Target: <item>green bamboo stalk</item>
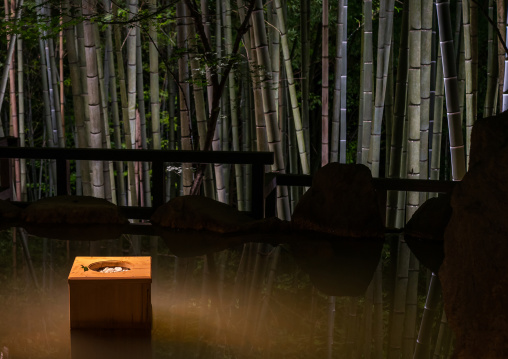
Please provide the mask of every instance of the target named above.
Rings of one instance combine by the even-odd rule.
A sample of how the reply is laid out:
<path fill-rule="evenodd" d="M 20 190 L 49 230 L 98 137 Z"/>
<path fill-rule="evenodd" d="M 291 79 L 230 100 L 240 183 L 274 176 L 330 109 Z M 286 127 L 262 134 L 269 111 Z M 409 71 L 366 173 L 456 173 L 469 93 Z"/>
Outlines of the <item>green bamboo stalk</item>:
<path fill-rule="evenodd" d="M 217 200 L 223 203 L 227 203 L 226 183 L 225 185 L 224 169 L 222 164 L 217 164 L 217 162 L 214 166 L 215 179 L 215 183 L 217 194 Z M 220 61 L 221 56 L 222 52 L 222 28 L 220 25 L 222 22 L 221 11 L 221 7 L 222 3 L 218 1 L 216 4 L 216 23 L 217 25 L 215 29 L 216 32 L 215 37 L 216 43 L 217 61 Z M 223 108 L 221 107 L 218 120 L 216 126 L 213 139 L 212 144 L 213 151 L 221 151 L 221 135 L 223 112 Z"/>
<path fill-rule="evenodd" d="M 336 50 L 335 55 L 334 78 L 333 106 L 332 111 L 332 121 L 331 126 L 332 130 L 331 137 L 330 158 L 330 162 L 338 162 L 339 156 L 340 117 L 341 95 L 342 47 L 342 35 L 344 30 L 342 14 L 343 14 L 344 0 L 338 0 L 337 7 L 337 21 Z"/>
<path fill-rule="evenodd" d="M 51 82 L 53 90 L 53 98 L 55 117 L 56 127 L 54 130 L 55 134 L 56 132 L 58 147 L 65 148 L 65 141 L 63 133 L 62 116 L 61 111 L 60 94 L 59 85 L 57 77 L 57 67 L 55 59 L 53 38 L 49 38 L 46 42 L 48 49 L 47 53 L 49 56 L 49 64 L 51 64 Z M 47 13 L 49 13 L 49 9 L 46 9 Z M 48 65 L 48 71 L 50 68 Z"/>
<path fill-rule="evenodd" d="M 101 119 L 101 108 L 98 71 L 97 56 L 93 31 L 93 25 L 90 20 L 89 16 L 95 13 L 96 9 L 93 0 L 83 0 L 83 14 L 85 18 L 83 23 L 84 29 L 84 41 L 86 61 L 88 96 L 88 103 L 90 118 L 90 146 L 93 148 L 102 148 L 103 117 Z M 92 161 L 92 193 L 94 197 L 100 198 L 104 198 L 105 194 L 103 171 L 103 165 L 102 161 Z"/>
<path fill-rule="evenodd" d="M 272 89 L 274 96 L 275 102 L 278 106 L 277 107 L 277 117 L 280 122 L 280 116 L 278 111 L 280 103 L 279 98 L 280 74 L 281 66 L 280 68 L 281 57 L 280 42 L 279 23 L 277 14 L 275 4 L 271 2 L 267 2 L 267 14 L 268 20 L 271 25 L 268 29 L 268 34 L 270 41 L 269 45 L 271 58 L 272 74 L 273 84 Z M 281 128 L 281 123 L 279 123 L 279 127 Z"/>
<path fill-rule="evenodd" d="M 157 18 L 151 18 L 149 25 L 149 34 L 150 38 L 149 47 L 149 60 L 150 82 L 150 105 L 151 119 L 152 145 L 153 149 L 161 149 L 160 116 L 159 83 L 159 56 L 157 48 L 158 44 Z M 149 0 L 149 9 L 153 14 L 157 9 L 157 0 Z"/>
<path fill-rule="evenodd" d="M 363 89 L 364 77 L 364 67 L 363 64 L 360 68 L 360 79 L 359 83 L 363 86 L 360 86 L 359 103 L 359 109 L 357 137 L 356 163 L 358 164 L 362 163 L 362 159 L 363 125 L 364 100 L 364 93 Z M 361 35 L 362 61 L 363 61 L 364 35 L 364 33 L 362 30 Z"/>
<path fill-rule="evenodd" d="M 17 34 L 14 33 L 11 38 L 7 52 L 7 57 L 4 66 L 1 80 L 0 81 L 0 111 L 4 100 L 4 99 L 10 65 L 13 60 L 13 56 L 15 47 Z M 19 4 L 15 16 L 17 22 L 21 16 L 21 12 L 23 3 L 23 0 L 19 0 Z M 3 131 L 3 127 L 0 125 L 2 132 L 0 135 L 4 136 Z"/>
<path fill-rule="evenodd" d="M 373 62 L 372 17 L 372 0 L 363 0 L 363 15 L 364 19 L 363 34 L 362 59 L 363 67 L 363 80 L 362 84 L 363 100 L 362 126 L 361 157 L 361 163 L 367 165 L 369 155 L 371 128 L 372 124 L 373 108 Z"/>
<path fill-rule="evenodd" d="M 377 51 L 376 76 L 375 104 L 374 113 L 370 136 L 370 147 L 368 161 L 373 177 L 379 177 L 379 167 L 381 148 L 381 137 L 382 121 L 384 113 L 388 73 L 390 57 L 393 23 L 394 1 L 392 0 L 381 4 L 379 15 L 378 42 Z"/>
<path fill-rule="evenodd" d="M 462 29 L 464 28 L 461 26 L 460 36 L 458 40 L 460 44 L 459 47 L 458 57 L 457 64 L 458 91 L 459 97 L 459 106 L 461 117 L 461 121 L 464 122 L 465 114 L 465 95 L 466 83 L 465 76 L 466 78 L 465 71 L 465 46 L 463 33 Z"/>
<path fill-rule="evenodd" d="M 497 40 L 498 48 L 498 105 L 502 113 L 502 107 L 503 101 L 502 96 L 504 87 L 505 73 L 505 60 L 506 54 L 503 46 L 501 42 Z M 501 35 L 502 41 L 506 42 L 506 10 L 504 1 L 496 1 L 497 7 L 497 24 L 498 30 Z"/>
<path fill-rule="evenodd" d="M 24 85 L 24 79 L 23 74 L 24 70 L 23 55 L 23 41 L 21 35 L 17 37 L 17 63 L 18 97 L 18 121 L 19 131 L 18 129 L 20 147 L 25 147 L 25 108 Z M 28 201 L 27 191 L 26 164 L 26 159 L 20 159 L 20 191 L 18 197 L 20 201 Z"/>
<path fill-rule="evenodd" d="M 347 139 L 347 91 L 347 43 L 348 35 L 347 37 L 348 0 L 343 0 L 344 2 L 341 20 L 343 25 L 342 40 L 341 52 L 342 58 L 341 62 L 342 66 L 341 73 L 341 100 L 340 104 L 341 108 L 340 113 L 340 135 L 339 158 L 339 163 L 346 163 Z"/>
<path fill-rule="evenodd" d="M 120 121 L 120 117 L 118 105 L 117 80 L 114 59 L 112 33 L 112 26 L 108 24 L 106 28 L 106 51 L 108 62 L 107 62 L 109 77 L 109 88 L 111 99 L 111 113 L 113 124 L 113 131 L 115 148 L 119 149 L 122 148 Z M 123 173 L 124 169 L 123 161 L 115 161 L 116 171 L 117 203 L 122 206 L 127 206 L 126 196 L 126 192 Z M 103 0 L 103 5 L 108 11 L 112 11 L 111 2 L 108 0 Z"/>
<path fill-rule="evenodd" d="M 232 130 L 233 151 L 240 151 L 239 124 L 238 113 L 236 84 L 235 77 L 235 72 L 232 68 L 228 76 L 229 99 Z M 231 6 L 231 0 L 225 0 L 225 43 L 226 55 L 231 57 L 232 53 L 233 39 L 232 33 Z M 237 197 L 237 203 L 239 211 L 244 211 L 245 207 L 244 188 L 242 172 L 242 165 L 235 164 L 235 174 Z"/>
<path fill-rule="evenodd" d="M 99 30 L 97 24 L 93 24 L 94 40 L 96 45 L 97 63 L 98 74 L 99 82 L 101 119 L 103 119 L 102 138 L 102 148 L 111 148 L 111 140 L 109 135 L 110 131 L 109 124 L 109 113 L 107 97 L 107 91 L 105 87 L 104 75 L 103 54 Z M 105 188 L 105 198 L 115 204 L 117 204 L 117 199 L 113 165 L 113 161 L 109 161 L 103 165 Z"/>
<path fill-rule="evenodd" d="M 47 80 L 49 100 L 51 119 L 51 130 L 48 134 L 52 139 L 54 146 L 58 147 L 59 145 L 58 133 L 57 122 L 58 124 L 56 107 L 60 107 L 59 103 L 55 102 L 55 98 L 53 76 L 53 72 L 54 68 L 51 60 L 50 53 L 49 39 L 43 39 L 42 41 L 44 48 L 44 54 L 46 66 L 47 76 Z M 40 10 L 44 17 L 44 8 Z M 43 32 L 43 36 L 47 36 L 45 32 Z"/>
<path fill-rule="evenodd" d="M 441 48 L 438 48 L 438 52 L 436 74 L 436 91 L 435 95 L 434 118 L 432 140 L 432 147 L 431 168 L 430 179 L 434 180 L 438 180 L 440 176 L 441 145 L 443 121 L 442 122 L 443 116 L 444 88 L 445 85 L 443 75 L 443 68 L 442 63 Z"/>
<path fill-rule="evenodd" d="M 148 149 L 147 141 L 146 118 L 144 95 L 143 67 L 142 62 L 141 37 L 140 27 L 136 27 L 136 38 L 136 88 L 138 108 L 140 119 L 140 132 L 138 135 L 141 141 L 141 149 Z M 142 181 L 142 185 L 139 191 L 143 190 L 144 205 L 150 207 L 152 206 L 151 196 L 149 166 L 149 162 L 142 162 L 140 165 L 142 170 L 142 174 L 140 178 Z"/>
<path fill-rule="evenodd" d="M 432 29 L 433 11 L 433 0 L 424 0 L 422 3 L 422 12 L 421 17 L 422 21 L 421 42 L 421 57 L 420 92 L 421 101 L 420 124 L 420 179 L 429 179 L 429 141 L 430 119 L 430 102 L 431 80 Z M 425 202 L 428 196 L 424 191 L 419 194 L 421 204 Z"/>
<path fill-rule="evenodd" d="M 457 81 L 457 77 L 454 58 L 451 58 L 453 53 L 453 43 L 451 33 L 450 19 L 449 2 L 445 0 L 437 0 L 436 5 L 440 38 L 441 50 L 443 57 L 443 70 L 445 86 L 445 91 L 450 142 L 450 147 L 452 167 L 452 176 L 453 180 L 461 180 L 465 172 L 465 156 L 462 136 L 462 132 L 459 103 L 459 97 Z"/>
<path fill-rule="evenodd" d="M 497 73 L 498 69 L 497 64 L 497 53 L 495 45 L 495 35 L 493 30 L 493 26 L 488 26 L 488 41 L 487 78 L 487 82 L 485 99 L 484 106 L 483 117 L 489 117 L 493 115 L 494 111 L 494 101 L 496 97 L 497 79 Z M 488 14 L 490 18 L 493 18 L 494 11 L 493 10 L 493 0 L 489 0 L 488 7 Z"/>
<path fill-rule="evenodd" d="M 9 103 L 10 107 L 9 116 L 9 136 L 18 137 L 19 130 L 18 127 L 18 117 L 16 91 L 15 56 L 14 54 L 15 48 L 9 65 Z M 11 181 L 13 190 L 13 198 L 19 201 L 20 189 L 20 184 L 19 179 L 20 175 L 19 170 L 19 159 L 15 159 L 13 162 L 12 175 Z M 10 1 L 4 1 L 5 7 L 6 22 L 10 20 L 11 16 L 14 17 L 15 0 Z M 7 41 L 13 42 L 15 45 L 17 42 L 17 36 L 10 40 L 10 36 L 8 33 L 7 37 Z"/>
<path fill-rule="evenodd" d="M 394 85 L 394 72 L 393 59 L 394 53 L 393 46 L 391 46 L 390 50 L 392 54 L 390 55 L 388 71 L 387 80 L 386 91 L 385 106 L 384 115 L 385 121 L 386 143 L 385 168 L 385 177 L 386 175 L 386 169 L 390 168 L 392 136 L 393 129 L 394 109 L 394 96 L 395 92 Z M 393 43 L 393 33 L 391 42 Z"/>
<path fill-rule="evenodd" d="M 137 24 L 133 23 L 128 29 L 128 34 L 126 43 L 127 47 L 127 82 L 128 104 L 128 116 L 130 128 L 130 136 L 131 148 L 136 148 L 136 79 L 137 81 L 136 72 L 136 36 L 137 32 L 136 28 Z M 128 0 L 129 18 L 130 22 L 137 15 L 138 9 L 138 0 Z"/>
<path fill-rule="evenodd" d="M 119 24 L 115 24 L 113 28 L 114 34 L 116 58 L 117 62 L 117 71 L 120 93 L 122 112 L 122 119 L 124 138 L 125 149 L 132 149 L 131 130 L 129 120 L 129 101 L 127 91 L 125 75 L 124 62 L 122 52 L 122 42 Z M 127 179 L 127 190 L 128 194 L 127 201 L 128 205 L 133 206 L 138 205 L 135 186 L 134 169 L 134 163 L 130 160 L 127 165 L 128 172 Z M 116 18 L 118 10 L 117 5 L 114 1 L 112 7 L 114 16 Z"/>
<path fill-rule="evenodd" d="M 188 54 L 184 53 L 178 60 L 179 76 L 179 99 L 181 131 L 181 145 L 183 150 L 192 150 L 191 137 L 190 106 L 190 90 L 189 83 Z M 187 16 L 188 9 L 183 0 L 177 2 L 177 44 L 180 49 L 188 49 L 188 35 L 189 19 Z M 183 190 L 184 195 L 189 195 L 193 179 L 193 174 L 189 163 L 182 164 Z"/>
<path fill-rule="evenodd" d="M 241 90 L 242 92 L 241 100 L 243 104 L 240 106 L 242 114 L 242 127 L 243 151 L 249 151 L 252 149 L 251 144 L 251 125 L 254 121 L 252 120 L 251 111 L 251 91 L 249 91 L 249 84 L 246 80 L 242 82 Z M 250 210 L 252 201 L 252 194 L 250 190 L 252 181 L 251 171 L 252 165 L 244 165 L 244 170 L 245 196 L 245 210 Z M 248 71 L 248 65 L 244 63 L 244 71 L 242 72 Z M 248 78 L 247 74 L 244 78 Z"/>
<path fill-rule="evenodd" d="M 309 157 L 306 148 L 305 139 L 302 122 L 300 114 L 300 109 L 298 103 L 294 76 L 291 62 L 290 51 L 287 38 L 286 22 L 282 6 L 281 0 L 275 0 L 275 6 L 278 18 L 282 49 L 288 87 L 291 106 L 299 153 L 300 153 L 300 160 L 303 174 L 310 174 L 310 169 L 308 159 Z"/>
<path fill-rule="evenodd" d="M 421 112 L 421 31 L 422 13 L 421 2 L 416 0 L 409 1 L 409 61 L 408 82 L 409 86 L 408 91 L 408 150 L 407 179 L 418 179 L 420 176 L 420 134 Z M 406 220 L 410 219 L 419 206 L 419 192 L 408 192 L 407 196 L 406 213 Z"/>
<path fill-rule="evenodd" d="M 329 7 L 328 0 L 323 0 L 322 5 L 322 86 L 321 84 L 322 89 L 321 100 L 322 111 L 321 151 L 321 166 L 326 165 L 329 161 L 329 51 L 328 47 L 329 27 L 329 17 L 328 19 Z"/>
<path fill-rule="evenodd" d="M 86 59 L 84 41 L 84 35 L 83 22 L 76 24 L 76 42 L 78 54 L 78 58 L 80 70 L 81 82 L 82 89 L 81 90 L 83 102 L 84 110 L 84 131 L 86 135 L 87 141 L 88 146 L 90 146 L 90 117 L 88 101 L 88 95 L 86 63 Z M 71 0 L 72 6 L 76 6 L 81 12 L 81 8 L 79 0 Z M 91 181 L 88 185 L 89 189 L 83 188 L 91 195 L 92 188 Z M 79 15 L 83 15 L 80 12 Z"/>
<path fill-rule="evenodd" d="M 478 78 L 478 24 L 477 5 L 475 1 L 467 0 L 466 3 L 469 2 L 469 20 L 470 46 L 468 47 L 466 42 L 466 92 L 466 167 L 469 162 L 469 155 L 471 143 L 471 133 L 473 124 L 477 117 Z M 466 29 L 465 32 L 465 43 L 466 41 Z M 464 18 L 465 16 L 466 11 L 464 11 Z M 467 75 L 470 72 L 470 76 Z"/>
<path fill-rule="evenodd" d="M 429 171 L 428 178 L 432 178 L 432 170 L 434 151 L 435 148 L 441 150 L 440 143 L 438 148 L 434 142 L 434 128 L 437 124 L 442 127 L 442 121 L 435 121 L 437 101 L 436 99 L 437 93 L 437 75 L 439 70 L 438 63 L 438 52 L 440 57 L 437 35 L 437 17 L 435 9 L 433 5 L 432 16 L 432 33 L 431 64 L 430 104 L 429 135 Z M 440 82 L 441 100 L 442 100 L 442 95 L 444 83 L 441 83 Z M 441 82 L 442 82 L 442 64 L 440 62 L 441 69 Z M 433 197 L 434 193 L 429 193 L 428 196 Z M 433 4 L 435 4 L 435 0 L 433 0 Z M 440 104 L 442 110 L 442 102 Z M 440 116 L 442 117 L 442 111 Z"/>
<path fill-rule="evenodd" d="M 189 48 L 190 46 L 189 61 L 193 84 L 192 88 L 195 108 L 200 150 L 204 150 L 206 140 L 207 126 L 207 115 L 203 87 L 200 83 L 202 79 L 199 74 L 201 70 L 200 63 L 197 52 L 196 53 L 197 43 L 195 33 L 194 26 L 188 26 L 189 36 Z M 204 189 L 205 195 L 210 198 L 215 198 L 215 190 L 213 181 L 205 181 Z M 210 176 L 211 173 L 211 166 L 208 165 L 206 170 Z"/>
<path fill-rule="evenodd" d="M 310 78 L 309 80 L 310 72 L 310 42 L 309 38 L 310 18 L 310 0 L 300 0 L 300 31 L 301 37 L 300 41 L 301 45 L 300 49 L 301 53 L 301 103 L 302 125 L 304 137 L 305 151 L 308 157 L 306 161 L 310 163 L 310 145 L 309 100 L 310 92 L 309 94 Z"/>
<path fill-rule="evenodd" d="M 252 15 L 253 17 L 253 25 L 256 50 L 260 68 L 263 74 L 261 92 L 262 96 L 265 121 L 267 128 L 267 137 L 270 150 L 275 154 L 274 164 L 272 166 L 272 171 L 281 173 L 285 173 L 284 163 L 277 117 L 276 106 L 271 91 L 271 84 L 272 80 L 270 77 L 271 70 L 266 35 L 265 24 L 263 14 L 263 6 L 261 0 L 256 0 L 256 5 Z M 278 191 L 278 199 L 277 203 L 278 215 L 281 219 L 286 219 L 290 218 L 289 201 L 288 196 L 287 187 L 280 187 L 280 194 Z"/>

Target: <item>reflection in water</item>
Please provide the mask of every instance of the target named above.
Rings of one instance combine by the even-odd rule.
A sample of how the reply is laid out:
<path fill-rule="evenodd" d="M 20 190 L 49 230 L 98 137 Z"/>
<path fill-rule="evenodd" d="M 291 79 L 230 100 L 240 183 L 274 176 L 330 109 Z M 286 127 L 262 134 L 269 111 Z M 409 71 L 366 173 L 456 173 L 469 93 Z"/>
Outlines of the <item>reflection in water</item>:
<path fill-rule="evenodd" d="M 271 245 L 247 243 L 213 255 L 215 270 L 210 271 L 210 264 L 204 256 L 189 258 L 176 258 L 159 240 L 130 237 L 112 241 L 84 242 L 68 242 L 30 237 L 28 243 L 33 264 L 41 290 L 35 290 L 19 242 L 13 246 L 11 231 L 5 231 L 0 233 L 0 348 L 8 347 L 10 358 L 102 358 L 182 358 L 325 358 L 330 344 L 335 358 L 361 358 L 373 327 L 366 318 L 368 298 L 362 295 L 352 298 L 336 297 L 333 343 L 327 344 L 327 324 L 330 317 L 328 297 L 314 288 L 307 273 L 322 291 L 329 285 L 320 283 L 321 273 L 312 269 L 312 264 L 321 264 L 325 270 L 336 271 L 325 280 L 331 284 L 341 271 L 354 287 L 357 273 L 349 267 L 341 267 L 348 261 L 358 264 L 351 251 L 322 241 L 316 243 L 292 242 L 288 250 L 275 250 Z M 123 256 L 132 254 L 133 246 L 138 240 L 140 244 L 140 255 L 152 255 L 153 267 L 152 302 L 153 312 L 153 330 L 148 334 L 103 332 L 97 334 L 70 331 L 67 277 L 75 256 L 88 256 L 93 249 L 95 255 Z M 386 348 L 388 344 L 390 296 L 392 277 L 388 271 L 382 285 L 387 288 L 383 328 Z M 316 253 L 314 259 L 305 253 Z M 380 249 L 379 243 L 369 248 Z"/>
<path fill-rule="evenodd" d="M 72 359 L 106 359 L 117 358 L 128 359 L 151 358 L 151 336 L 149 332 L 139 331 L 113 330 L 71 330 L 71 355 Z"/>

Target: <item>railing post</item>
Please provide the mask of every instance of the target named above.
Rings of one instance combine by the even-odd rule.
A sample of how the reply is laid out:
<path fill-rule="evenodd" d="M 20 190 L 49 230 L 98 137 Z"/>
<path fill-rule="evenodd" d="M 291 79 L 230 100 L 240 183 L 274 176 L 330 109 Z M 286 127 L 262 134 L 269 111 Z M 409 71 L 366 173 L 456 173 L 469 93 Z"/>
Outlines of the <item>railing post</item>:
<path fill-rule="evenodd" d="M 165 182 L 164 173 L 164 161 L 154 160 L 152 163 L 152 186 L 153 184 L 152 193 L 152 207 L 154 210 L 164 204 L 165 197 L 164 192 L 164 187 Z"/>
<path fill-rule="evenodd" d="M 66 163 L 67 163 L 66 159 L 64 158 L 58 158 L 60 159 L 56 159 L 57 181 L 57 195 L 65 195 L 69 194 L 67 189 L 68 189 L 67 167 Z"/>
<path fill-rule="evenodd" d="M 264 218 L 264 174 L 265 176 L 264 164 L 258 163 L 253 163 L 252 168 L 252 214 L 255 219 L 260 219 Z"/>

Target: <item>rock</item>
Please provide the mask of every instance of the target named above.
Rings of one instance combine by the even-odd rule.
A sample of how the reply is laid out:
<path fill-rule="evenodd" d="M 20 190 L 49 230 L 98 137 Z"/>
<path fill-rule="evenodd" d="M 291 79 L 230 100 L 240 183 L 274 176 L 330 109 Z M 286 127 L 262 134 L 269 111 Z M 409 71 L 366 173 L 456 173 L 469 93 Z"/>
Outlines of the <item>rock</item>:
<path fill-rule="evenodd" d="M 325 294 L 337 296 L 356 296 L 364 294 L 379 262 L 384 238 L 384 228 L 376 194 L 372 182 L 370 170 L 365 165 L 349 165 L 330 163 L 317 171 L 311 187 L 300 200 L 294 211 L 291 223 L 293 237 L 290 242 L 291 251 L 297 263 L 308 273 L 313 284 Z"/>
<path fill-rule="evenodd" d="M 439 196 L 441 197 L 431 198 L 421 205 L 406 225 L 404 231 L 404 237 L 410 249 L 421 263 L 435 273 L 437 274 L 444 258 L 443 242 L 445 229 L 449 222 L 452 210 L 450 206 L 450 196 Z"/>
<path fill-rule="evenodd" d="M 500 150 L 508 145 L 508 112 L 503 112 L 497 116 L 481 119 L 475 122 L 471 136 L 471 144 L 469 164 L 469 169 L 474 168 L 476 164 L 487 160 L 497 153 Z"/>
<path fill-rule="evenodd" d="M 108 224 L 106 225 L 119 224 L 121 225 L 129 223 L 127 219 L 121 215 L 117 206 L 111 203 L 106 200 L 87 196 L 58 196 L 54 197 L 50 197 L 39 200 L 29 205 L 21 214 L 23 221 L 30 224 Z"/>
<path fill-rule="evenodd" d="M 206 230 L 219 233 L 228 233 L 238 231 L 242 226 L 253 222 L 253 219 L 245 214 L 241 213 L 233 207 L 206 197 L 200 196 L 180 196 L 172 199 L 164 205 L 157 209 L 151 218 L 151 222 L 162 227 L 175 229 L 192 230 Z"/>
<path fill-rule="evenodd" d="M 123 232 L 128 221 L 120 212 L 118 207 L 104 199 L 85 196 L 58 196 L 41 199 L 31 204 L 21 212 L 22 225 L 30 234 L 43 237 L 53 238 L 67 240 L 90 240 L 113 239 L 119 237 Z"/>
<path fill-rule="evenodd" d="M 20 216 L 22 211 L 21 209 L 8 201 L 0 200 L 0 230 L 3 229 L 19 225 L 21 218 Z"/>
<path fill-rule="evenodd" d="M 123 271 L 123 268 L 122 267 L 116 267 L 113 269 L 117 272 L 119 272 Z"/>
<path fill-rule="evenodd" d="M 283 236 L 289 229 L 288 223 L 275 218 L 256 220 L 228 205 L 203 196 L 181 196 L 173 199 L 157 209 L 151 218 L 151 222 L 156 226 L 156 233 L 162 237 L 172 252 L 176 255 L 184 257 L 199 255 L 221 250 L 250 241 L 273 243 L 279 235 Z"/>
<path fill-rule="evenodd" d="M 312 186 L 300 200 L 294 211 L 291 223 L 294 230 L 299 231 L 303 230 L 320 232 L 342 237 L 369 238 L 384 238 L 384 228 L 376 194 L 373 185 L 370 171 L 365 165 L 350 165 L 335 163 L 331 163 L 318 170 L 313 179 Z"/>
<path fill-rule="evenodd" d="M 473 128 L 470 169 L 461 182 L 454 189 L 451 199 L 452 215 L 445 232 L 445 258 L 439 274 L 442 283 L 445 308 L 449 323 L 456 336 L 454 358 L 504 358 L 508 357 L 508 225 L 507 217 L 508 213 L 508 115 L 504 113 L 497 117 L 478 121 Z"/>

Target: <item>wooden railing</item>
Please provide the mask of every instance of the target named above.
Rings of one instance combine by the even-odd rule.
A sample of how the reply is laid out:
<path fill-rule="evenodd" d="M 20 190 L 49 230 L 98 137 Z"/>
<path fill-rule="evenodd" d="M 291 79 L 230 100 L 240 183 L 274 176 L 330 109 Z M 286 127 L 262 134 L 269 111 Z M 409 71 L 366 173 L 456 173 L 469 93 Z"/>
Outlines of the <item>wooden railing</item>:
<path fill-rule="evenodd" d="M 373 178 L 372 183 L 378 194 L 378 199 L 380 208 L 386 208 L 387 191 L 402 191 L 423 192 L 446 193 L 450 193 L 457 182 L 451 181 L 424 180 L 381 178 Z M 300 175 L 286 174 L 270 173 L 266 175 L 264 191 L 265 200 L 265 216 L 269 217 L 275 215 L 276 201 L 276 186 L 293 186 L 310 187 L 312 184 L 312 175 Z M 385 213 L 383 209 L 382 213 Z"/>
<path fill-rule="evenodd" d="M 165 175 L 165 163 L 182 163 L 205 164 L 219 163 L 224 164 L 252 164 L 252 216 L 256 219 L 275 216 L 276 186 L 297 186 L 310 187 L 312 183 L 312 175 L 298 175 L 271 173 L 265 174 L 265 166 L 273 164 L 274 158 L 273 153 L 269 152 L 189 151 L 106 149 L 45 148 L 0 147 L 0 160 L 18 158 L 56 160 L 57 191 L 58 195 L 68 194 L 68 187 L 67 160 L 116 161 L 150 162 L 152 171 L 151 181 L 152 207 L 121 207 L 123 211 L 129 218 L 138 219 L 148 219 L 156 208 L 164 203 Z M 386 204 L 387 191 L 439 192 L 443 193 L 450 192 L 456 182 L 448 181 L 373 178 L 373 186 L 378 192 L 380 207 Z"/>
<path fill-rule="evenodd" d="M 252 216 L 259 219 L 264 217 L 264 195 L 263 191 L 265 180 L 265 166 L 273 164 L 274 160 L 273 152 L 237 152 L 221 151 L 217 152 L 205 151 L 179 151 L 159 150 L 97 149 L 53 148 L 40 148 L 0 147 L 0 159 L 11 159 L 18 158 L 56 160 L 57 194 L 61 195 L 68 194 L 67 160 L 116 161 L 150 162 L 152 171 L 151 181 L 152 201 L 152 207 L 122 207 L 123 211 L 129 218 L 148 219 L 155 209 L 164 203 L 165 175 L 165 163 L 182 163 L 205 164 L 219 163 L 224 164 L 252 164 Z"/>

